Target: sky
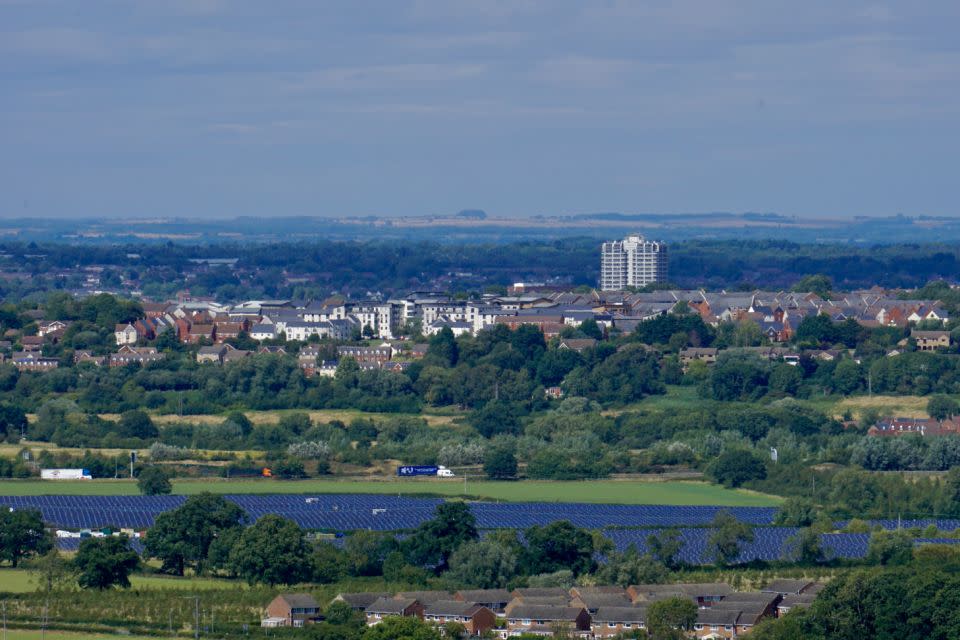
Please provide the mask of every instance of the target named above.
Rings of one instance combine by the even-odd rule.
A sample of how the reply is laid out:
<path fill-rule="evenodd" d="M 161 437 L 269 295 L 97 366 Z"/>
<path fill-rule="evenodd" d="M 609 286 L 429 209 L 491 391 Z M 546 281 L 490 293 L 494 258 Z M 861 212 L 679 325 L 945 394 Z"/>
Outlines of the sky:
<path fill-rule="evenodd" d="M 960 3 L 955 0 L 872 2 L 856 0 L 676 0 L 672 1 L 394 0 L 0 0 L 0 217 L 183 217 L 429 215 L 480 207 L 492 216 L 558 215 L 591 212 L 661 212 L 758 211 L 817 217 L 865 215 L 958 215 L 957 147 L 960 134 Z"/>

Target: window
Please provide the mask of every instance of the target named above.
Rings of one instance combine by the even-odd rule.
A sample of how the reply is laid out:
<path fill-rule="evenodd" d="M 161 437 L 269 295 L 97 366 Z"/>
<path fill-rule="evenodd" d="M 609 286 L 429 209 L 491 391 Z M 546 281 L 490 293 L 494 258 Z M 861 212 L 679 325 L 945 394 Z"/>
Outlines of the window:
<path fill-rule="evenodd" d="M 703 625 L 701 624 L 695 624 L 694 627 L 695 630 L 699 630 L 698 631 L 703 629 Z"/>
<path fill-rule="evenodd" d="M 608 627 L 610 628 L 614 628 L 616 627 L 616 623 L 612 622 L 608 622 Z"/>

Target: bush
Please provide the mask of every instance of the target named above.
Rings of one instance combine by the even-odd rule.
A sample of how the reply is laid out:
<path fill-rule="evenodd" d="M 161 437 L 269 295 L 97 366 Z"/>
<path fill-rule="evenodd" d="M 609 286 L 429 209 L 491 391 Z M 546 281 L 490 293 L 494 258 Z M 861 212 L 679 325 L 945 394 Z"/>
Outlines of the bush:
<path fill-rule="evenodd" d="M 747 482 L 766 478 L 767 473 L 765 462 L 761 457 L 749 451 L 743 450 L 730 450 L 721 454 L 710 466 L 707 471 L 713 479 L 727 487 L 736 488 Z"/>

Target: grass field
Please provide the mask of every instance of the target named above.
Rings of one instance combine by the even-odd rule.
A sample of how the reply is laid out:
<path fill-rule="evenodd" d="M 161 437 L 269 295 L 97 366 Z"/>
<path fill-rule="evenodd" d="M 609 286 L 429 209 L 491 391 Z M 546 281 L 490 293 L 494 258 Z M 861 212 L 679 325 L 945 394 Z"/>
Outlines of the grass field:
<path fill-rule="evenodd" d="M 31 630 L 11 629 L 6 631 L 3 637 L 8 640 L 101 640 L 122 638 L 125 640 L 156 640 L 156 636 L 137 636 L 126 634 L 103 634 L 84 632 L 71 632 L 55 630 L 48 630 L 44 632 L 37 630 Z"/>
<path fill-rule="evenodd" d="M 929 398 L 920 396 L 881 396 L 876 395 L 869 397 L 859 396 L 841 399 L 834 404 L 833 412 L 836 417 L 841 417 L 845 411 L 849 411 L 855 419 L 860 417 L 863 410 L 869 408 L 875 408 L 881 410 L 883 414 L 921 418 L 929 417 L 926 410 Z"/>
<path fill-rule="evenodd" d="M 439 480 L 389 480 L 379 481 L 319 480 L 285 481 L 259 480 L 173 480 L 174 493 L 188 495 L 207 491 L 217 493 L 263 494 L 278 493 L 290 494 L 333 493 L 420 494 L 490 499 L 511 502 L 539 501 L 548 502 L 578 502 L 624 504 L 715 505 L 728 506 L 772 506 L 781 502 L 778 497 L 741 490 L 732 490 L 702 482 L 625 480 L 492 482 L 467 480 L 465 492 L 463 479 Z M 63 481 L 0 480 L 0 495 L 136 495 L 136 483 L 127 480 Z"/>
<path fill-rule="evenodd" d="M 222 580 L 213 578 L 180 578 L 161 576 L 152 576 L 132 575 L 131 580 L 133 588 L 144 589 L 188 590 L 192 591 L 218 589 L 232 589 L 245 588 L 246 584 L 235 581 Z M 1 568 L 0 573 L 0 592 L 17 593 L 30 593 L 36 591 L 38 583 L 33 572 L 23 569 Z"/>

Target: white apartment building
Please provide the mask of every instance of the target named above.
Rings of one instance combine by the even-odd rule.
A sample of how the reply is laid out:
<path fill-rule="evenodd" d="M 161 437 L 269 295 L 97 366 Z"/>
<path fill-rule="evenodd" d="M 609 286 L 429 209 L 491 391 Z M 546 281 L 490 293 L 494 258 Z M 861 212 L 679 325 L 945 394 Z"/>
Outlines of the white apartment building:
<path fill-rule="evenodd" d="M 641 287 L 648 284 L 667 281 L 667 245 L 661 242 L 647 240 L 640 234 L 628 236 L 622 240 L 602 243 L 600 289 L 606 291 L 622 290 L 629 286 Z"/>

